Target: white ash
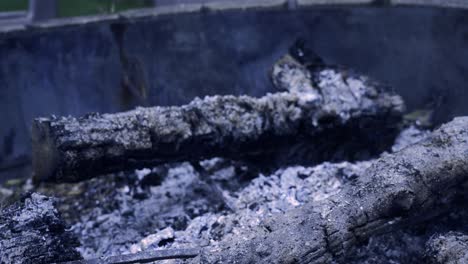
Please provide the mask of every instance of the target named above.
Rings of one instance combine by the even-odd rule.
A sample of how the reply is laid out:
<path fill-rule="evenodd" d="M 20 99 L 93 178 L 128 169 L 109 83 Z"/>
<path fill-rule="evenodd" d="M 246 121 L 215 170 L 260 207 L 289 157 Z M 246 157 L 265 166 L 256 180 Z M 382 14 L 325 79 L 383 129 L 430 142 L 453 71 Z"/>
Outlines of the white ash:
<path fill-rule="evenodd" d="M 307 167 L 297 166 L 281 169 L 269 176 L 260 175 L 241 190 L 230 194 L 234 207 L 234 212 L 209 213 L 193 219 L 185 230 L 175 232 L 175 242 L 162 247 L 153 246 L 153 249 L 160 248 L 180 248 L 206 246 L 214 246 L 220 241 L 240 232 L 246 232 L 257 225 L 266 217 L 276 213 L 281 213 L 301 205 L 308 201 L 319 201 L 337 193 L 342 189 L 343 183 L 356 177 L 372 164 L 369 161 L 354 163 L 345 162 L 333 164 L 327 162 L 314 167 Z"/>
<path fill-rule="evenodd" d="M 91 185 L 86 188 L 85 193 L 103 184 L 107 189 L 112 188 L 115 189 L 104 198 L 96 197 L 97 203 L 92 210 L 80 213 L 78 221 L 72 226 L 72 230 L 80 237 L 82 245 L 79 249 L 85 258 L 115 255 L 134 251 L 138 245 L 148 246 L 148 239 L 155 239 L 149 235 L 156 233 L 160 230 L 169 227 L 176 229 L 184 229 L 190 219 L 208 212 L 217 211 L 217 204 L 208 199 L 208 194 L 200 184 L 198 175 L 188 163 L 184 163 L 170 167 L 164 174 L 162 183 L 143 187 L 140 181 L 147 177 L 157 177 L 149 172 L 142 179 L 140 175 L 135 175 L 136 181 L 124 182 L 123 186 L 114 186 L 111 182 L 126 180 L 118 176 L 108 179 L 103 178 L 94 180 Z M 67 204 L 67 199 L 62 202 Z M 94 199 L 94 196 L 86 199 Z M 156 243 L 161 243 L 162 239 Z"/>
<path fill-rule="evenodd" d="M 146 250 L 149 246 L 159 245 L 161 242 L 169 240 L 174 239 L 174 230 L 170 227 L 168 227 L 154 234 L 149 235 L 141 240 L 139 243 L 134 244 L 130 247 L 130 251 L 131 253 L 135 253 L 140 252 Z"/>
<path fill-rule="evenodd" d="M 396 137 L 395 143 L 392 147 L 392 151 L 395 152 L 399 151 L 424 139 L 430 134 L 430 131 L 420 129 L 413 125 L 412 125 L 407 128 L 401 131 L 397 138 Z"/>
<path fill-rule="evenodd" d="M 206 245 L 213 245 L 235 233 L 244 231 L 259 224 L 265 217 L 274 213 L 283 212 L 300 205 L 309 200 L 316 201 L 323 200 L 341 190 L 345 182 L 359 176 L 371 163 L 370 161 L 354 163 L 344 162 L 335 164 L 326 163 L 313 167 L 294 166 L 281 169 L 268 176 L 260 174 L 252 180 L 242 180 L 241 174 L 250 172 L 248 167 L 221 159 L 214 159 L 200 163 L 209 174 L 213 184 L 221 189 L 223 196 L 214 196 L 207 184 L 200 180 L 199 175 L 188 162 L 169 166 L 165 169 L 140 170 L 130 176 L 116 175 L 112 177 L 105 177 L 88 182 L 73 185 L 72 192 L 79 192 L 82 188 L 87 201 L 96 200 L 92 205 L 78 204 L 68 207 L 68 215 L 75 214 L 78 219 L 68 221 L 74 222 L 72 229 L 80 238 L 82 245 L 79 249 L 85 258 L 90 258 L 162 248 L 196 247 Z M 159 173 L 163 181 L 143 187 L 142 182 L 155 177 L 155 173 Z M 92 193 L 102 187 L 109 192 L 103 197 Z M 62 198 L 62 204 L 70 203 L 72 199 Z M 230 209 L 222 208 L 222 203 L 228 203 Z M 126 177 L 135 179 L 129 182 Z M 121 185 L 114 183 L 124 181 Z"/>

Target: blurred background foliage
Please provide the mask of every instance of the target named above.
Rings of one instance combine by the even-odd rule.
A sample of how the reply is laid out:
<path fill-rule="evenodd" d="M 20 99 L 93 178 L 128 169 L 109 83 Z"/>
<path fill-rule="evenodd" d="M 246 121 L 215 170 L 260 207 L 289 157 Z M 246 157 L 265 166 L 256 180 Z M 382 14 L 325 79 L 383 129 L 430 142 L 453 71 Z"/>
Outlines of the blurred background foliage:
<path fill-rule="evenodd" d="M 137 8 L 141 8 L 153 6 L 153 0 L 57 0 L 58 6 L 58 17 L 82 16 L 86 15 L 103 14 L 113 13 L 125 10 Z M 0 12 L 7 11 L 11 11 L 28 10 L 28 0 L 0 0 Z"/>

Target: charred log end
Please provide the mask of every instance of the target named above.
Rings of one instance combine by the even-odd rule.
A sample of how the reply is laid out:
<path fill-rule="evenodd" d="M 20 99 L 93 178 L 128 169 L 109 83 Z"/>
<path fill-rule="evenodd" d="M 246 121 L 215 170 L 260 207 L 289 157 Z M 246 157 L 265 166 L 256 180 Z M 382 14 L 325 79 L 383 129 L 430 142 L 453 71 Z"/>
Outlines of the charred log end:
<path fill-rule="evenodd" d="M 43 182 L 51 181 L 58 167 L 59 162 L 59 158 L 58 151 L 56 145 L 54 141 L 54 137 L 51 135 L 50 120 L 46 118 L 39 118 L 34 121 L 32 127 L 32 159 L 33 171 L 34 171 L 32 179 L 35 184 Z"/>
<path fill-rule="evenodd" d="M 56 209 L 54 199 L 35 193 L 25 195 L 20 201 L 0 210 L 0 243 L 0 263 L 21 263 L 30 264 L 35 263 L 42 264 L 78 260 L 83 258 L 76 248 L 79 244 L 78 238 L 72 232 L 68 231 L 65 223 Z"/>

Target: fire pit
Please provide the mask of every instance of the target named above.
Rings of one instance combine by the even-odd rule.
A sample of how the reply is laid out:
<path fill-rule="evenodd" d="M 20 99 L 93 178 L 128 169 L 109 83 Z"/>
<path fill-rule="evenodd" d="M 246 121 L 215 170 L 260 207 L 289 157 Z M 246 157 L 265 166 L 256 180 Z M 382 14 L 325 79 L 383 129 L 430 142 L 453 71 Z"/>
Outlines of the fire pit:
<path fill-rule="evenodd" d="M 468 119 L 454 116 L 466 114 L 464 84 L 464 28 L 466 11 L 459 9 L 371 6 L 319 8 L 308 1 L 256 2 L 174 6 L 102 17 L 55 21 L 24 28 L 4 28 L 0 42 L 0 86 L 7 96 L 0 99 L 7 124 L 0 132 L 4 139 L 0 162 L 2 169 L 2 210 L 0 214 L 0 263 L 42 263 L 74 261 L 78 263 L 146 263 L 160 260 L 177 263 L 367 263 L 464 262 L 466 247 L 466 200 Z M 36 64 L 41 70 L 25 67 Z M 32 132 L 23 126 L 32 123 Z"/>

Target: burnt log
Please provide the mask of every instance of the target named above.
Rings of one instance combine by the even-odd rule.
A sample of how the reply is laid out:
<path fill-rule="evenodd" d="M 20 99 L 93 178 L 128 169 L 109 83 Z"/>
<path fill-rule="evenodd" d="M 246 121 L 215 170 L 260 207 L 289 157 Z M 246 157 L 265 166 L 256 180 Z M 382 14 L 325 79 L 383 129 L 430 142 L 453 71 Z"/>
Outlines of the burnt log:
<path fill-rule="evenodd" d="M 252 230 L 223 242 L 219 248 L 205 249 L 201 258 L 201 263 L 328 263 L 343 262 L 358 245 L 366 242 L 370 237 L 397 229 L 406 224 L 415 224 L 435 217 L 449 209 L 466 191 L 463 186 L 468 180 L 468 117 L 460 117 L 442 126 L 431 134 L 428 138 L 393 154 L 385 154 L 379 159 L 359 178 L 340 193 L 321 203 L 308 204 L 281 215 L 272 218 L 259 225 L 258 229 Z"/>
<path fill-rule="evenodd" d="M 202 99 L 197 98 L 185 106 L 139 108 L 127 112 L 112 114 L 90 114 L 80 118 L 68 117 L 39 118 L 34 121 L 32 129 L 34 182 L 75 182 L 108 173 L 152 166 L 167 162 L 192 161 L 218 156 L 236 159 L 260 158 L 268 163 L 283 163 L 287 160 L 297 160 L 298 155 L 312 162 L 336 159 L 354 159 L 361 148 L 368 155 L 375 155 L 388 148 L 396 135 L 404 107 L 402 99 L 381 85 L 363 76 L 350 74 L 338 69 L 322 69 L 312 75 L 308 69 L 290 56 L 285 56 L 272 69 L 273 82 L 284 91 L 266 95 L 260 98 L 245 96 L 209 96 Z M 312 150 L 303 155 L 302 147 Z"/>
<path fill-rule="evenodd" d="M 449 233 L 438 235 L 431 238 L 426 244 L 426 254 L 428 257 L 428 261 L 435 264 L 455 264 L 468 263 L 468 236 L 462 233 L 456 232 L 449 232 Z"/>
<path fill-rule="evenodd" d="M 0 263 L 20 263 L 22 264 L 51 263 L 76 260 L 82 259 L 81 255 L 75 248 L 79 246 L 79 242 L 72 232 L 66 230 L 66 226 L 55 208 L 53 199 L 36 193 L 32 193 L 24 197 L 19 201 L 1 210 L 0 215 Z"/>
<path fill-rule="evenodd" d="M 199 249 L 194 248 L 192 249 L 173 249 L 145 251 L 137 253 L 129 254 L 125 254 L 117 256 L 102 257 L 94 259 L 84 260 L 80 260 L 63 263 L 61 264 L 115 264 L 154 263 L 157 261 L 166 260 L 181 260 L 188 259 L 196 257 L 199 253 Z"/>

